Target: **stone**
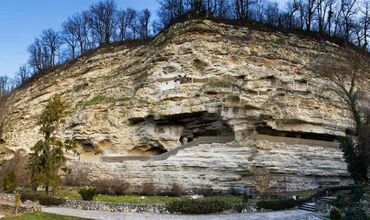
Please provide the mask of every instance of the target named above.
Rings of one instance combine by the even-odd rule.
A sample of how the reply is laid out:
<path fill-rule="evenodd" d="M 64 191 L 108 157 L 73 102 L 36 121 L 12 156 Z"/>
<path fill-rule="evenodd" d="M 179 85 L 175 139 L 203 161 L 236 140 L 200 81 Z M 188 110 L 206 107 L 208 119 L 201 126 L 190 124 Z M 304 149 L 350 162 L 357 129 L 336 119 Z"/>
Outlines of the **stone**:
<path fill-rule="evenodd" d="M 328 82 L 316 75 L 314 64 L 321 55 L 329 53 L 339 56 L 346 51 L 333 43 L 318 42 L 290 34 L 260 31 L 204 20 L 190 20 L 172 26 L 148 43 L 136 46 L 116 46 L 108 50 L 99 50 L 60 67 L 49 73 L 33 79 L 27 84 L 12 92 L 2 106 L 2 140 L 0 147 L 9 157 L 18 150 L 28 151 L 43 136 L 38 132 L 37 120 L 47 100 L 54 94 L 60 94 L 70 105 L 70 113 L 57 134 L 62 138 L 72 138 L 78 143 L 81 158 L 68 155 L 74 173 L 84 171 L 89 179 L 116 178 L 128 181 L 133 188 L 152 181 L 157 188 L 165 189 L 178 182 L 188 191 L 195 191 L 200 188 L 226 192 L 233 188 L 242 188 L 252 192 L 256 183 L 252 167 L 259 167 L 268 171 L 271 191 L 290 191 L 315 188 L 321 186 L 334 186 L 351 184 L 347 169 L 337 142 L 337 137 L 342 136 L 350 123 L 349 114 L 336 96 L 327 90 Z M 180 150 L 175 154 L 164 160 L 125 161 L 117 163 L 106 163 L 101 161 L 101 157 L 120 156 L 145 156 L 159 154 L 180 147 L 182 140 L 191 141 L 202 136 L 233 136 L 234 141 L 227 143 L 208 143 Z"/>

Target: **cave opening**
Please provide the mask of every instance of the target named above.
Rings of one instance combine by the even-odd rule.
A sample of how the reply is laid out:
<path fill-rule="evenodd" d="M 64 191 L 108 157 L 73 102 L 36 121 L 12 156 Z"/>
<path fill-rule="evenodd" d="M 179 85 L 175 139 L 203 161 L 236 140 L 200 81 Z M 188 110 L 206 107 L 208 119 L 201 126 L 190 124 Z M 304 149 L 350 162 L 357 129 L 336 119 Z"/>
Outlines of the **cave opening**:
<path fill-rule="evenodd" d="M 267 124 L 261 124 L 256 127 L 256 130 L 257 134 L 267 135 L 281 137 L 293 138 L 297 138 L 309 140 L 315 140 L 320 141 L 333 142 L 338 141 L 338 137 L 336 135 L 328 134 L 324 134 L 309 132 L 288 131 L 282 131 L 276 130 L 271 127 L 266 125 Z"/>

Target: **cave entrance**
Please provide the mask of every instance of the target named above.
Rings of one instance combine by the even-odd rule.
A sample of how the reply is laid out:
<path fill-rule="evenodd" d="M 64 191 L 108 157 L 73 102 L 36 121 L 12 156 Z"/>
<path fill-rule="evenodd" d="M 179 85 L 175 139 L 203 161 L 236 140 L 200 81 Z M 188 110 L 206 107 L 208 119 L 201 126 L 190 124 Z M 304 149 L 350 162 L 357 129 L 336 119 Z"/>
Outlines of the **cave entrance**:
<path fill-rule="evenodd" d="M 323 134 L 310 132 L 306 132 L 286 131 L 282 131 L 276 130 L 266 125 L 260 125 L 256 127 L 256 130 L 259 135 L 260 134 L 273 136 L 282 137 L 293 138 L 297 138 L 309 140 L 315 140 L 320 141 L 333 142 L 338 141 L 338 139 L 336 135 L 328 134 Z"/>
<path fill-rule="evenodd" d="M 184 128 L 179 140 L 182 145 L 193 142 L 195 140 L 201 137 L 208 137 L 210 141 L 218 142 L 225 137 L 228 139 L 235 139 L 233 128 L 229 125 L 228 125 L 226 121 L 221 118 L 219 114 L 215 113 L 203 112 L 197 112 L 193 113 L 188 113 L 176 115 L 166 116 L 161 118 L 154 121 L 156 125 L 160 126 L 173 125 L 180 125 Z"/>

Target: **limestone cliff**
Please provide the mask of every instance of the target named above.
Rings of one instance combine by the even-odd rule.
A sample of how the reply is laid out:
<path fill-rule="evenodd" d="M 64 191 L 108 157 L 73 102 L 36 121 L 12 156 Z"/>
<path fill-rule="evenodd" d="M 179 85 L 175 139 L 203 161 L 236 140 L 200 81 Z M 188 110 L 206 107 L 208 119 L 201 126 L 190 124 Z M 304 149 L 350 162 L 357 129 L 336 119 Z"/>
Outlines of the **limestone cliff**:
<path fill-rule="evenodd" d="M 71 106 L 71 112 L 58 134 L 63 138 L 72 138 L 78 142 L 82 158 L 73 162 L 75 169 L 84 169 L 93 179 L 104 176 L 124 178 L 135 184 L 151 181 L 164 188 L 174 182 L 182 182 L 188 189 L 206 186 L 219 190 L 227 190 L 233 187 L 252 187 L 255 182 L 252 174 L 256 167 L 266 169 L 271 175 L 271 188 L 293 190 L 325 184 L 338 185 L 348 183 L 348 173 L 336 140 L 350 124 L 346 111 L 335 104 L 337 98 L 325 89 L 327 82 L 315 76 L 314 65 L 318 58 L 328 53 L 339 55 L 345 51 L 333 43 L 316 41 L 291 34 L 276 32 L 266 32 L 204 20 L 193 20 L 174 25 L 151 41 L 141 45 L 122 45 L 94 52 L 37 79 L 12 93 L 3 107 L 5 112 L 2 127 L 2 148 L 14 151 L 22 149 L 27 150 L 41 138 L 36 123 L 46 101 L 54 94 L 60 94 Z M 143 156 L 134 161 L 121 156 L 140 156 L 160 154 L 202 137 L 214 137 L 214 143 L 200 143 L 177 151 L 164 159 L 146 160 Z M 224 138 L 234 140 L 227 143 L 216 141 Z"/>

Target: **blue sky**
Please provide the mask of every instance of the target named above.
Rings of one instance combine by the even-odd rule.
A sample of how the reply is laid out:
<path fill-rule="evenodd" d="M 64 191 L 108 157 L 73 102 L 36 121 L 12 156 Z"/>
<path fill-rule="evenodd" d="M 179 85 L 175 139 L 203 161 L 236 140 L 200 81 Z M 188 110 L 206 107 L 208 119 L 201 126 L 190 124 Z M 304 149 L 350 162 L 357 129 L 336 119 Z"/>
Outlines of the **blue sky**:
<path fill-rule="evenodd" d="M 58 30 L 63 22 L 70 16 L 77 12 L 85 10 L 92 4 L 99 0 L 0 0 L 0 75 L 4 75 L 13 76 L 21 64 L 27 63 L 28 57 L 27 48 L 33 41 L 44 29 L 51 28 Z M 123 8 L 131 7 L 137 9 L 149 8 L 154 16 L 157 10 L 158 4 L 157 0 L 116 0 L 118 7 Z M 276 0 L 283 6 L 286 0 Z"/>
<path fill-rule="evenodd" d="M 0 75 L 4 75 L 13 76 L 20 65 L 27 62 L 28 57 L 27 48 L 33 42 L 34 38 L 40 34 L 45 29 L 50 28 L 59 29 L 61 24 L 69 16 L 86 9 L 97 0 L 0 0 Z M 155 15 L 158 4 L 156 0 L 115 0 L 120 9 L 130 7 L 137 9 L 141 9 L 148 8 Z"/>

